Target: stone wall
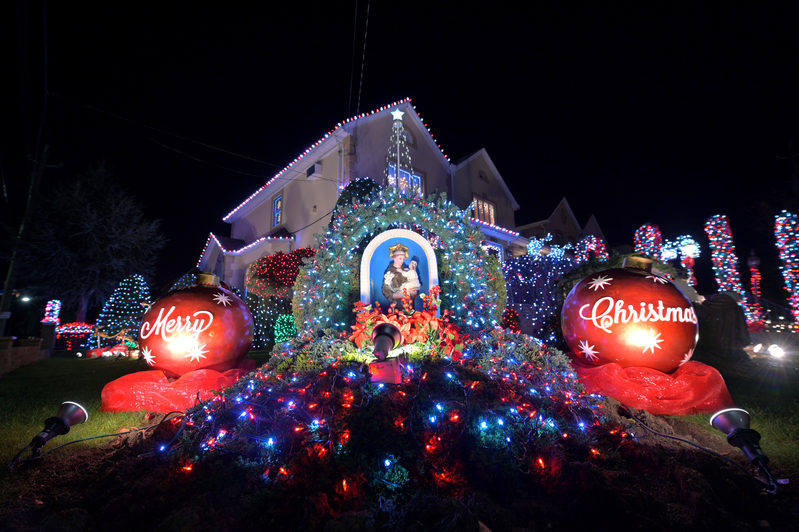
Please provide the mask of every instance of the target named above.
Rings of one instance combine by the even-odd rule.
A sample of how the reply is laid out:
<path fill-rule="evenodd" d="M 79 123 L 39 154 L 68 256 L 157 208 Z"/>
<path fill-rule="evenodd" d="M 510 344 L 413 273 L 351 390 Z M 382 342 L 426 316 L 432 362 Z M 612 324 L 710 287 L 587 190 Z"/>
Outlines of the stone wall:
<path fill-rule="evenodd" d="M 47 357 L 49 353 L 49 349 L 41 349 L 42 339 L 34 339 L 18 340 L 19 346 L 13 348 L 13 338 L 3 337 L 0 340 L 0 376 L 10 373 L 20 367 L 43 359 Z"/>

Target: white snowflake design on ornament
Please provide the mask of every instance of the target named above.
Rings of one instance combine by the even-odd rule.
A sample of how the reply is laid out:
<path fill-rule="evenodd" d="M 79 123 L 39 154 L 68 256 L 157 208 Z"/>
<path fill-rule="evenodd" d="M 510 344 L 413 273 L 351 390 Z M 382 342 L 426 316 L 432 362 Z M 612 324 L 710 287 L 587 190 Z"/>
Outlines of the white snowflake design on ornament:
<path fill-rule="evenodd" d="M 216 294 L 215 294 L 213 299 L 217 304 L 221 304 L 224 306 L 228 306 L 226 305 L 231 304 L 231 298 L 225 294 L 221 292 Z"/>
<path fill-rule="evenodd" d="M 147 364 L 151 366 L 155 364 L 155 357 L 152 353 L 151 349 L 148 347 L 144 347 L 141 352 L 141 354 Z"/>
<path fill-rule="evenodd" d="M 589 283 L 589 289 L 593 289 L 596 292 L 600 288 L 604 289 L 606 285 L 610 286 L 610 282 L 614 279 L 603 275 L 593 278 Z"/>
<path fill-rule="evenodd" d="M 587 341 L 580 341 L 579 347 L 582 353 L 588 361 L 594 361 L 598 359 L 598 351 L 594 351 L 594 346 L 589 346 Z"/>
<path fill-rule="evenodd" d="M 650 275 L 645 278 L 654 280 L 652 281 L 654 282 L 658 282 L 662 284 L 667 284 L 668 282 L 667 280 L 659 276 L 654 275 Z"/>
<path fill-rule="evenodd" d="M 209 351 L 203 349 L 205 345 L 200 346 L 199 344 L 195 344 L 191 349 L 184 357 L 186 358 L 190 358 L 190 363 L 195 361 L 199 362 L 201 358 L 206 358 L 204 354 Z"/>
<path fill-rule="evenodd" d="M 695 349 L 690 349 L 685 355 L 683 359 L 679 364 L 680 367 L 690 360 L 693 354 L 694 350 Z"/>
<path fill-rule="evenodd" d="M 658 344 L 664 341 L 663 339 L 660 339 L 661 333 L 655 333 L 650 327 L 648 335 L 639 339 L 639 343 L 636 343 L 637 347 L 644 347 L 643 352 L 649 349 L 654 354 L 654 347 L 661 348 Z"/>

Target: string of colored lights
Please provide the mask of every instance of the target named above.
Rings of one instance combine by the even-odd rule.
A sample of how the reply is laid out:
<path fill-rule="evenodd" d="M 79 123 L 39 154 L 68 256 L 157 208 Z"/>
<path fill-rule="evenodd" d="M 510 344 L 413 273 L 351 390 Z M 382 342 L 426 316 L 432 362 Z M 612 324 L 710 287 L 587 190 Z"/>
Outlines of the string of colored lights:
<path fill-rule="evenodd" d="M 753 301 L 751 305 L 755 321 L 762 323 L 765 323 L 765 311 L 760 301 L 761 295 L 761 291 L 760 287 L 761 281 L 761 274 L 759 269 L 760 261 L 754 254 L 748 259 L 748 264 L 750 271 L 750 291 L 753 297 Z"/>
<path fill-rule="evenodd" d="M 579 241 L 576 247 L 576 258 L 578 262 L 585 262 L 591 259 L 591 252 L 593 252 L 595 260 L 606 261 L 610 258 L 603 240 L 593 235 L 588 235 Z"/>
<path fill-rule="evenodd" d="M 663 242 L 662 236 L 660 230 L 657 225 L 651 224 L 645 224 L 636 230 L 634 237 L 634 248 L 636 252 L 641 253 L 659 260 L 662 254 L 661 250 Z"/>
<path fill-rule="evenodd" d="M 676 245 L 679 250 L 681 259 L 681 266 L 685 269 L 688 276 L 688 283 L 691 287 L 696 285 L 696 278 L 694 273 L 695 259 L 699 257 L 701 253 L 701 249 L 698 243 L 689 235 L 682 235 L 676 238 L 678 239 Z"/>
<path fill-rule="evenodd" d="M 347 211 L 335 214 L 311 264 L 302 271 L 295 288 L 300 304 L 300 327 L 304 329 L 331 328 L 342 331 L 353 321 L 349 308 L 359 297 L 360 289 L 359 271 L 361 250 L 378 234 L 390 229 L 406 229 L 416 232 L 439 248 L 436 252 L 442 291 L 443 307 L 451 311 L 455 320 L 468 331 L 496 327 L 499 317 L 495 318 L 496 298 L 489 293 L 485 256 L 480 244 L 484 237 L 480 230 L 468 222 L 468 212 L 460 210 L 442 195 L 421 199 L 411 199 L 398 196 L 390 189 L 378 191 L 360 203 L 353 203 Z"/>
<path fill-rule="evenodd" d="M 47 302 L 45 310 L 45 315 L 41 322 L 44 323 L 54 323 L 57 327 L 60 323 L 59 315 L 63 303 L 59 300 L 51 300 Z"/>
<path fill-rule="evenodd" d="M 738 269 L 738 261 L 735 251 L 732 234 L 727 217 L 723 215 L 713 215 L 705 224 L 705 230 L 709 238 L 714 275 L 720 292 L 728 291 L 737 293 L 744 297 L 745 296 Z M 755 314 L 746 298 L 742 304 L 749 323 L 757 321 Z"/>
<path fill-rule="evenodd" d="M 783 210 L 780 215 L 775 216 L 775 231 L 776 243 L 782 263 L 781 269 L 784 277 L 786 290 L 789 294 L 788 301 L 795 319 L 799 322 L 799 231 L 799 223 L 798 216 Z"/>
<path fill-rule="evenodd" d="M 391 110 L 397 110 L 399 106 L 412 101 L 409 97 L 374 110 L 351 117 L 339 123 L 331 130 L 305 150 L 288 165 L 269 180 L 223 218 L 223 221 L 227 221 L 236 213 L 256 197 L 273 182 L 279 178 L 283 177 L 289 172 L 306 157 L 311 154 L 317 149 L 339 129 L 350 123 L 375 114 Z M 433 142 L 439 150 L 444 162 L 449 162 L 450 159 L 435 138 L 427 124 L 417 111 L 418 119 L 429 134 Z"/>
<path fill-rule="evenodd" d="M 182 434 L 158 449 L 161 454 L 173 454 L 180 470 L 191 472 L 198 461 L 215 456 L 235 454 L 258 471 L 261 480 L 271 484 L 303 479 L 321 466 L 340 488 L 358 493 L 389 483 L 394 489 L 413 488 L 408 477 L 427 470 L 435 482 L 458 483 L 465 473 L 465 462 L 480 452 L 492 457 L 484 462 L 490 467 L 501 456 L 524 472 L 546 471 L 562 458 L 552 454 L 553 448 L 583 448 L 586 460 L 601 459 L 602 453 L 593 441 L 600 427 L 601 397 L 583 394 L 566 358 L 529 337 L 496 330 L 475 340 L 458 360 L 433 355 L 430 345 L 401 365 L 402 382 L 398 386 L 370 383 L 369 375 L 358 370 L 361 364 L 349 357 L 354 345 L 337 337 L 307 334 L 290 342 L 286 350 L 275 354 L 269 363 L 212 400 L 190 411 L 182 421 Z"/>
<path fill-rule="evenodd" d="M 549 244 L 553 236 L 548 235 L 541 239 L 532 237 L 528 246 L 528 255 L 513 258 L 505 262 L 503 270 L 507 282 L 508 305 L 529 320 L 534 335 L 547 341 L 554 341 L 557 331 L 552 327 L 551 318 L 557 312 L 557 282 L 563 275 L 577 266 L 579 262 L 568 245 L 564 247 Z"/>
<path fill-rule="evenodd" d="M 90 344 L 95 326 L 80 322 L 72 322 L 56 327 L 56 338 L 64 342 L 67 349 L 90 348 Z"/>

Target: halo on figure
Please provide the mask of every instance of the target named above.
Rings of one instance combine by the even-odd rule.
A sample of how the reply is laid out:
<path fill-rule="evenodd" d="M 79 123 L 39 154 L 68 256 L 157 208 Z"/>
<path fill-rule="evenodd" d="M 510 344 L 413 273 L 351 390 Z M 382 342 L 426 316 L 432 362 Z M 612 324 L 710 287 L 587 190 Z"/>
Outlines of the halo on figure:
<path fill-rule="evenodd" d="M 390 257 L 394 258 L 392 257 L 399 252 L 399 253 L 403 253 L 407 258 L 408 254 L 408 247 L 407 247 L 400 243 L 397 243 L 396 245 L 389 247 Z"/>

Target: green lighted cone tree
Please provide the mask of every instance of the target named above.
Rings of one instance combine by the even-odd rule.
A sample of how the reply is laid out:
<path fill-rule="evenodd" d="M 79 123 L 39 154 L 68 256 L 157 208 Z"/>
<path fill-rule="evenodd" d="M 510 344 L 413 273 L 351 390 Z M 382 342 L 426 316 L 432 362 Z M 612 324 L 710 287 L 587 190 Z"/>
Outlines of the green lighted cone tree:
<path fill-rule="evenodd" d="M 127 329 L 126 335 L 132 338 L 137 338 L 142 317 L 146 309 L 145 304 L 150 304 L 150 293 L 143 276 L 137 274 L 123 279 L 104 305 L 98 317 L 96 324 L 102 333 L 108 336 L 115 336 Z M 118 342 L 112 338 L 105 338 L 100 342 L 104 345 L 110 345 Z"/>
<path fill-rule="evenodd" d="M 442 194 L 424 199 L 402 198 L 390 190 L 383 190 L 350 206 L 346 213 L 340 213 L 332 220 L 331 227 L 321 238 L 317 254 L 300 273 L 295 286 L 294 310 L 299 330 L 328 329 L 345 330 L 354 323 L 353 306 L 360 298 L 360 262 L 363 249 L 377 235 L 389 229 L 410 229 L 441 245 L 436 251 L 441 289 L 441 309 L 451 311 L 454 322 L 467 332 L 491 329 L 499 323 L 504 308 L 498 308 L 497 277 L 502 275 L 498 268 L 491 268 L 480 244 L 484 237 L 480 229 L 469 223 L 469 211 L 461 211 Z"/>

